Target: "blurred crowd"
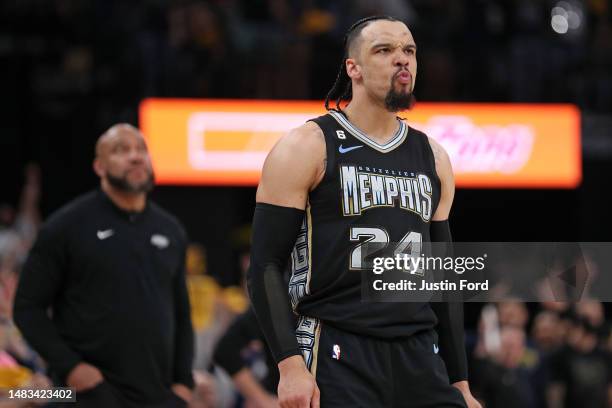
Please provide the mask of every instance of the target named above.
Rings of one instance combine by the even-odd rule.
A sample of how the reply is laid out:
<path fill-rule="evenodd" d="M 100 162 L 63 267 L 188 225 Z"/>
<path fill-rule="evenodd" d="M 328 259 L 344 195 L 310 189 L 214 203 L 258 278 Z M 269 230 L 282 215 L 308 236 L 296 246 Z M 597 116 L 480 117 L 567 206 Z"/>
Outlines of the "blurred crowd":
<path fill-rule="evenodd" d="M 390 14 L 406 21 L 412 30 L 419 47 L 419 78 L 415 92 L 420 100 L 472 101 L 573 102 L 585 110 L 608 113 L 612 108 L 612 16 L 609 0 L 460 0 L 305 0 L 142 0 L 130 2 L 99 0 L 13 0 L 0 3 L 0 59 L 4 65 L 2 79 L 9 94 L 21 94 L 12 109 L 30 105 L 38 113 L 58 118 L 85 111 L 94 104 L 98 122 L 107 123 L 123 115 L 126 121 L 134 123 L 138 103 L 144 96 L 180 97 L 322 99 L 335 78 L 342 51 L 343 34 L 356 19 L 370 14 Z M 557 27 L 554 13 L 561 13 L 569 27 Z"/>
<path fill-rule="evenodd" d="M 563 302 L 525 303 L 513 299 L 503 303 L 483 305 L 477 331 L 468 336 L 468 349 L 471 360 L 470 369 L 470 384 L 475 396 L 483 401 L 486 408 L 514 407 L 535 408 L 612 407 L 612 346 L 609 323 L 602 303 L 594 300 L 585 300 L 572 305 Z"/>
<path fill-rule="evenodd" d="M 515 298 L 499 304 L 467 304 L 467 310 L 478 308 L 478 325 L 467 330 L 466 345 L 470 362 L 470 382 L 474 395 L 481 400 L 486 408 L 520 407 L 525 408 L 591 408 L 612 407 L 612 338 L 604 304 L 595 300 L 585 300 L 575 304 L 559 302 L 525 303 Z M 278 378 L 277 369 L 265 347 L 262 334 L 257 327 L 253 313 L 248 312 L 249 306 L 244 286 L 221 286 L 207 269 L 207 250 L 199 243 L 191 243 L 186 254 L 187 281 L 192 311 L 192 320 L 196 338 L 196 352 L 193 363 L 196 386 L 191 408 L 232 407 L 264 408 L 277 406 L 274 394 Z M 40 221 L 38 206 L 40 187 L 40 174 L 37 165 L 29 165 L 25 172 L 25 183 L 18 208 L 1 205 L 0 217 L 0 389 L 31 386 L 40 387 L 49 386 L 45 364 L 23 340 L 11 319 L 12 302 L 20 268 L 35 238 Z M 249 251 L 244 251 L 238 261 L 244 277 L 248 267 Z M 0 406 L 17 407 L 28 405 L 0 403 Z"/>
<path fill-rule="evenodd" d="M 567 102 L 577 104 L 585 115 L 612 112 L 612 57 L 611 0 L 184 0 L 7 0 L 0 2 L 0 86 L 4 108 L 0 110 L 0 151 L 10 152 L 0 163 L 0 171 L 14 171 L 30 160 L 38 161 L 54 178 L 74 180 L 44 193 L 44 207 L 57 208 L 60 203 L 86 189 L 94 180 L 79 171 L 89 165 L 89 156 L 77 153 L 92 150 L 95 138 L 113 122 L 138 123 L 138 105 L 143 98 L 155 97 L 323 99 L 337 76 L 345 30 L 358 18 L 379 12 L 397 16 L 409 24 L 419 48 L 419 71 L 415 93 L 420 101 L 485 102 Z M 7 191 L 0 194 L 16 196 L 20 184 L 7 179 Z"/>
<path fill-rule="evenodd" d="M 388 13 L 407 21 L 419 46 L 416 97 L 420 101 L 485 102 L 570 102 L 579 105 L 590 133 L 608 135 L 609 114 L 612 110 L 612 63 L 611 0 L 255 0 L 7 0 L 0 2 L 0 85 L 3 107 L 0 111 L 0 173 L 16 172 L 28 161 L 37 161 L 49 177 L 44 189 L 42 207 L 45 214 L 86 190 L 96 181 L 93 173 L 82 170 L 89 167 L 95 139 L 114 122 L 138 123 L 138 105 L 144 97 L 323 99 L 336 78 L 341 57 L 344 32 L 357 18 L 374 13 Z M 23 180 L 10 177 L 0 191 L 0 200 L 15 200 Z M 551 24 L 555 7 L 560 20 L 572 23 L 565 34 L 557 33 Z M 610 150 L 605 136 L 590 150 L 603 158 Z M 603 200 L 587 198 L 590 206 Z"/>
<path fill-rule="evenodd" d="M 21 267 L 36 236 L 40 221 L 38 205 L 40 190 L 40 172 L 38 166 L 31 164 L 26 168 L 24 177 L 25 181 L 18 207 L 14 209 L 10 204 L 0 203 L 0 389 L 27 385 L 40 387 L 49 386 L 50 382 L 45 375 L 45 364 L 28 345 L 24 342 L 11 318 L 13 301 Z"/>

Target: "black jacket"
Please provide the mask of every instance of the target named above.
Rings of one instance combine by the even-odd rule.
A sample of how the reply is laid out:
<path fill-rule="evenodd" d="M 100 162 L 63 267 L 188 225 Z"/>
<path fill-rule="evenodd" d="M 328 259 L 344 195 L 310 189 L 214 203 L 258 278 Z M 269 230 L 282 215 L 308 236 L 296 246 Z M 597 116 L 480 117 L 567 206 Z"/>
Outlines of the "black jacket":
<path fill-rule="evenodd" d="M 14 319 L 25 338 L 49 364 L 51 373 L 59 385 L 63 385 L 70 370 L 82 360 L 99 368 L 108 382 L 121 390 L 125 397 L 135 401 L 159 401 L 168 397 L 171 384 L 178 383 L 193 387 L 191 368 L 193 353 L 193 337 L 184 268 L 187 238 L 183 228 L 175 218 L 150 201 L 141 213 L 132 213 L 121 210 L 100 189 L 82 196 L 54 213 L 42 228 L 22 271 L 15 299 Z"/>

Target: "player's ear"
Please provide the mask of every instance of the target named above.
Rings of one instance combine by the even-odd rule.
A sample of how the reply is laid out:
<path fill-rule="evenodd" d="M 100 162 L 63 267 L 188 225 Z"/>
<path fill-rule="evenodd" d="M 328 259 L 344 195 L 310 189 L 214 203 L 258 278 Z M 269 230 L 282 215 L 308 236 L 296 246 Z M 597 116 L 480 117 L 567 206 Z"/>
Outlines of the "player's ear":
<path fill-rule="evenodd" d="M 105 174 L 105 169 L 103 164 L 100 158 L 96 157 L 93 162 L 93 169 L 97 176 L 99 177 L 103 177 Z"/>
<path fill-rule="evenodd" d="M 357 79 L 361 78 L 361 69 L 356 60 L 352 58 L 348 58 L 345 62 L 345 65 L 349 78 L 353 79 Z"/>

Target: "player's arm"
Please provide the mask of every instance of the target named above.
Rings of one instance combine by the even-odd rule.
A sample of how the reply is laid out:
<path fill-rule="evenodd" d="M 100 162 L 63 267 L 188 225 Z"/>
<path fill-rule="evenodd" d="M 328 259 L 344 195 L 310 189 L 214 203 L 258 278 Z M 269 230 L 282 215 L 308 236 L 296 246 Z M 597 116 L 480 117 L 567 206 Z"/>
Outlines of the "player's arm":
<path fill-rule="evenodd" d="M 463 302 L 432 302 L 431 305 L 438 319 L 436 330 L 438 333 L 440 354 L 446 365 L 450 382 L 461 391 L 469 408 L 479 407 L 480 405 L 471 394 L 469 389 L 467 367 L 467 359 L 465 346 Z M 436 171 L 441 182 L 441 198 L 430 225 L 431 242 L 446 243 L 445 256 L 452 256 L 452 239 L 448 219 L 454 198 L 455 190 L 454 176 L 449 156 L 442 146 L 430 137 L 429 142 L 434 155 Z"/>
<path fill-rule="evenodd" d="M 281 407 L 303 407 L 318 406 L 318 390 L 313 378 L 307 370 L 300 352 L 295 335 L 295 324 L 287 288 L 283 274 L 304 218 L 308 194 L 322 178 L 325 170 L 325 143 L 322 132 L 316 124 L 309 122 L 280 139 L 266 159 L 256 197 L 257 203 L 253 220 L 251 262 L 247 280 L 253 308 L 272 354 L 278 364 L 280 375 L 278 394 Z"/>
<path fill-rule="evenodd" d="M 463 306 L 462 302 L 432 302 L 431 305 L 438 319 L 437 331 L 439 336 L 440 347 L 440 354 L 446 365 L 449 377 L 451 383 L 467 381 L 467 360 L 464 345 L 464 329 Z M 436 243 L 436 249 L 439 256 L 452 256 L 452 239 L 448 219 L 454 198 L 455 186 L 452 168 L 448 155 L 441 145 L 434 140 L 430 138 L 430 145 L 434 154 L 436 171 L 441 183 L 441 194 L 440 201 L 430 224 L 430 231 L 431 241 Z"/>
<path fill-rule="evenodd" d="M 449 156 L 443 147 L 433 139 L 429 137 L 429 142 L 434 156 L 436 172 L 441 182 L 441 194 L 440 201 L 432 220 L 435 222 L 444 222 L 448 220 L 453 202 L 455 191 L 455 183 L 454 176 Z"/>

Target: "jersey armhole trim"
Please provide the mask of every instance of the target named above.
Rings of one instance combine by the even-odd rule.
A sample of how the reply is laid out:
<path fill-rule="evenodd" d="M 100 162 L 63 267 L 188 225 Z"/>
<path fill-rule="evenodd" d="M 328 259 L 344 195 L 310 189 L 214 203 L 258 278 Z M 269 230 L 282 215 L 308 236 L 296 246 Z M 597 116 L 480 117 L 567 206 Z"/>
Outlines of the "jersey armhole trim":
<path fill-rule="evenodd" d="M 439 185 L 440 193 L 442 188 L 442 182 L 437 170 L 434 153 L 430 143 L 429 136 L 423 132 L 416 130 L 409 126 L 409 131 L 414 133 L 419 134 L 424 138 L 424 142 L 426 146 L 426 148 L 436 181 Z M 435 203 L 435 208 L 433 208 L 432 217 L 436 212 L 440 202 L 440 199 L 437 200 L 439 201 Z"/>
<path fill-rule="evenodd" d="M 309 121 L 314 123 L 318 126 L 321 131 L 325 145 L 325 150 L 326 154 L 325 161 L 325 168 L 323 176 L 317 185 L 313 189 L 309 191 L 309 195 L 317 191 L 321 185 L 328 181 L 332 177 L 333 171 L 333 167 L 335 163 L 334 147 L 332 143 L 328 142 L 325 131 L 323 123 L 319 123 L 327 119 L 329 117 L 326 115 L 318 118 L 310 119 Z"/>

